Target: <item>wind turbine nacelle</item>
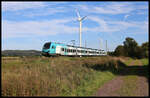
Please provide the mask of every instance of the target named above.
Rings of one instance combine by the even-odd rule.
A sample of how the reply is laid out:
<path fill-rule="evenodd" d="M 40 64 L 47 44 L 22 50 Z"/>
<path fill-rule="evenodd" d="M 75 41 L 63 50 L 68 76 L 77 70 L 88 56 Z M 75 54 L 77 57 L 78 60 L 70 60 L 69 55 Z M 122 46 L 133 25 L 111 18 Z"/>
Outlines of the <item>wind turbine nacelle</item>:
<path fill-rule="evenodd" d="M 81 21 L 81 18 L 78 18 L 78 21 Z"/>

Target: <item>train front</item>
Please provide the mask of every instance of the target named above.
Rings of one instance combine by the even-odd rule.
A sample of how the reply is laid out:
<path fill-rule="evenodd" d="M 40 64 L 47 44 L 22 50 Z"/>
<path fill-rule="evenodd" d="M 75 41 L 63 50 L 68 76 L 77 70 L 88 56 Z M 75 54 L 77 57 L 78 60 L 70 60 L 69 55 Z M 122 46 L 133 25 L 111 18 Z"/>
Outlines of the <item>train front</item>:
<path fill-rule="evenodd" d="M 48 43 L 45 43 L 42 49 L 42 55 L 47 56 L 49 56 L 50 50 L 51 42 L 46 42 Z"/>

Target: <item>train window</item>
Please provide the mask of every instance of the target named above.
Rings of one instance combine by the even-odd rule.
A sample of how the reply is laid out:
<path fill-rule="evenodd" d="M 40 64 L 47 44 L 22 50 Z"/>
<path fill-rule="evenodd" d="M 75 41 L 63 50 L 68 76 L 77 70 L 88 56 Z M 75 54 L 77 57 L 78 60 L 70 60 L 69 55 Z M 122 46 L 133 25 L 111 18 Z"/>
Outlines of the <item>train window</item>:
<path fill-rule="evenodd" d="M 45 43 L 43 47 L 43 49 L 49 49 L 49 48 L 51 44 L 52 43 Z"/>
<path fill-rule="evenodd" d="M 52 46 L 52 50 L 53 49 L 56 47 Z"/>
<path fill-rule="evenodd" d="M 81 50 L 79 50 L 79 53 L 81 53 Z"/>
<path fill-rule="evenodd" d="M 64 48 L 62 48 L 62 51 L 64 51 Z"/>

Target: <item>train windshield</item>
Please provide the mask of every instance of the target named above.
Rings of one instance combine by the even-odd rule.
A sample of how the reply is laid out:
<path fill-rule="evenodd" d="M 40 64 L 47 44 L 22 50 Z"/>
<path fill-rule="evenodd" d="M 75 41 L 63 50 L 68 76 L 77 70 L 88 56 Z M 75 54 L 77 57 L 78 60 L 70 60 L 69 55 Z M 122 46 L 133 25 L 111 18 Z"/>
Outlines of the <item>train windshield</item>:
<path fill-rule="evenodd" d="M 45 43 L 43 47 L 43 49 L 49 49 L 51 44 L 52 43 Z"/>

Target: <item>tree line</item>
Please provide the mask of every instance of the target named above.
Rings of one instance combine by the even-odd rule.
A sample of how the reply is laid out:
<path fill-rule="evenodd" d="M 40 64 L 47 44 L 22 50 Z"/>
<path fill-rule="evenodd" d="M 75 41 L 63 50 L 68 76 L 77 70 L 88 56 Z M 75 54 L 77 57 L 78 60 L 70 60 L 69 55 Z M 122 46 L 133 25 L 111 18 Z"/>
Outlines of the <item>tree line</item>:
<path fill-rule="evenodd" d="M 148 51 L 149 53 L 148 47 L 149 49 L 149 42 L 145 42 L 141 44 L 143 45 L 139 46 L 138 44 L 133 38 L 129 37 L 127 37 L 123 43 L 123 45 L 121 45 L 117 46 L 114 52 L 110 52 L 107 54 L 114 56 L 122 56 L 136 58 L 140 59 L 141 58 L 148 58 L 149 56 Z"/>

